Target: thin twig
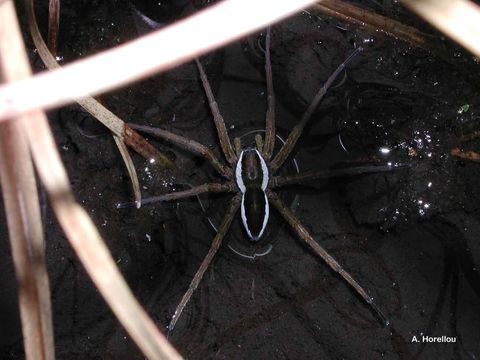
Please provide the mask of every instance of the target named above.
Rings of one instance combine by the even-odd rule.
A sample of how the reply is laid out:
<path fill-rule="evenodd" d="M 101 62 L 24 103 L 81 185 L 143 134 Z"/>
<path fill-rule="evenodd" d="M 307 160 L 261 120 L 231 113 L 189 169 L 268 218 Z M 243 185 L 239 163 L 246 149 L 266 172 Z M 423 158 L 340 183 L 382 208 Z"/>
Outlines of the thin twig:
<path fill-rule="evenodd" d="M 466 151 L 459 148 L 452 148 L 450 152 L 452 156 L 454 156 L 465 160 L 469 160 L 475 162 L 480 162 L 480 153 L 473 151 Z"/>
<path fill-rule="evenodd" d="M 48 31 L 48 47 L 53 56 L 55 57 L 57 52 L 57 41 L 59 29 L 60 0 L 49 0 L 49 8 Z"/>
<path fill-rule="evenodd" d="M 393 36 L 416 46 L 431 49 L 433 37 L 424 33 L 413 27 L 405 25 L 397 21 L 347 2 L 339 0 L 324 0 L 323 2 L 313 6 L 314 9 L 338 19 L 368 28 L 376 32 L 380 31 L 390 36 Z"/>

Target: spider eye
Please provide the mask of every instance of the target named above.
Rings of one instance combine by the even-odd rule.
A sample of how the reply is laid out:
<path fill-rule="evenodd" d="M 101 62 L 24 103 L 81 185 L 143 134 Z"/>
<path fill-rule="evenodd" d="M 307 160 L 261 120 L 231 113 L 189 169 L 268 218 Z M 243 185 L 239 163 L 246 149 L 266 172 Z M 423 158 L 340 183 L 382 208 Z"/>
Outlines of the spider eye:
<path fill-rule="evenodd" d="M 254 189 L 247 189 L 242 197 L 241 210 L 241 215 L 243 224 L 249 238 L 254 241 L 258 241 L 263 234 L 268 222 L 269 214 L 269 206 L 266 194 L 263 190 L 256 188 Z"/>

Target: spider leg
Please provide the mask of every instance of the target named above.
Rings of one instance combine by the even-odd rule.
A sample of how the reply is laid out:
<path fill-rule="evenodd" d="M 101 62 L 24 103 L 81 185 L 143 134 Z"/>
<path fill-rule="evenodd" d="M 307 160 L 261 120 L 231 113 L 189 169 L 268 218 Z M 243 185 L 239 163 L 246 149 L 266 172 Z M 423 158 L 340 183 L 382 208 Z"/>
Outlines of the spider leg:
<path fill-rule="evenodd" d="M 262 152 L 262 150 L 264 147 L 262 136 L 260 134 L 256 134 L 258 135 L 255 135 L 255 139 L 256 147 L 259 152 Z"/>
<path fill-rule="evenodd" d="M 410 165 L 400 165 L 396 166 L 388 165 L 371 165 L 367 166 L 361 166 L 338 169 L 313 171 L 308 171 L 298 174 L 283 176 L 275 176 L 271 178 L 269 186 L 272 188 L 277 188 L 288 185 L 302 183 L 308 181 L 319 179 L 325 179 L 346 176 L 390 172 L 408 167 Z"/>
<path fill-rule="evenodd" d="M 274 192 L 268 190 L 268 199 L 289 224 L 301 239 L 307 243 L 313 251 L 323 259 L 331 269 L 340 275 L 362 298 L 372 309 L 385 326 L 389 326 L 390 322 L 375 303 L 373 298 L 368 295 L 368 294 L 338 262 L 321 246 L 316 242 L 307 230 L 296 217 L 292 211 L 286 206 Z"/>
<path fill-rule="evenodd" d="M 185 293 L 177 307 L 168 327 L 169 332 L 173 330 L 177 321 L 181 315 L 185 307 L 189 301 L 193 293 L 198 286 L 205 272 L 211 263 L 225 236 L 240 205 L 241 195 L 237 194 L 232 200 L 230 205 L 214 239 L 208 252 L 196 273 L 186 293 Z"/>
<path fill-rule="evenodd" d="M 270 160 L 273 152 L 275 141 L 275 97 L 273 85 L 272 68 L 271 64 L 270 47 L 270 40 L 271 30 L 268 26 L 265 41 L 265 68 L 267 88 L 267 102 L 266 125 L 266 131 L 265 138 L 264 147 L 262 152 L 265 159 Z"/>
<path fill-rule="evenodd" d="M 237 157 L 239 158 L 242 150 L 241 149 L 242 145 L 241 144 L 241 139 L 239 137 L 235 137 L 234 140 L 234 146 Z"/>
<path fill-rule="evenodd" d="M 272 161 L 270 166 L 272 173 L 282 166 L 292 151 L 302 133 L 305 126 L 320 102 L 323 98 L 327 91 L 335 80 L 347 65 L 363 48 L 359 47 L 354 50 L 344 62 L 340 64 L 334 72 L 330 76 L 325 83 L 316 94 L 309 106 L 303 115 L 299 123 L 291 131 L 285 143 Z"/>
<path fill-rule="evenodd" d="M 163 129 L 129 123 L 128 125 L 133 129 L 143 132 L 162 139 L 192 153 L 205 157 L 218 172 L 220 175 L 230 179 L 232 178 L 232 170 L 221 162 L 215 155 L 211 149 L 193 140 L 186 138 Z"/>
<path fill-rule="evenodd" d="M 227 193 L 236 191 L 236 185 L 232 182 L 225 183 L 207 183 L 197 186 L 193 187 L 190 189 L 182 191 L 174 192 L 152 197 L 146 199 L 142 199 L 142 205 L 158 202 L 177 200 L 190 197 L 196 196 L 203 193 Z"/>
<path fill-rule="evenodd" d="M 220 113 L 217 102 L 216 102 L 211 88 L 203 67 L 200 62 L 196 57 L 195 59 L 204 89 L 207 97 L 219 138 L 221 147 L 224 154 L 229 164 L 233 166 L 237 161 L 237 157 L 234 151 L 228 135 L 224 120 Z"/>

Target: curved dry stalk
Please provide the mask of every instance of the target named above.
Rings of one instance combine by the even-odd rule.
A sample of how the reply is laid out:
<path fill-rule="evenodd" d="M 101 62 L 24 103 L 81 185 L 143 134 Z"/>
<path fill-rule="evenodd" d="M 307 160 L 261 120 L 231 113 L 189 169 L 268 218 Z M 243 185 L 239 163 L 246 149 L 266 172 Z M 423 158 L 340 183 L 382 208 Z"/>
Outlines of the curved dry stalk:
<path fill-rule="evenodd" d="M 70 188 L 68 178 L 64 169 L 45 115 L 39 111 L 29 113 L 28 117 L 34 119 L 21 119 L 16 126 L 22 126 L 22 138 L 27 140 L 39 175 L 49 195 L 54 211 L 72 246 L 88 273 L 116 316 L 146 356 L 152 359 L 180 359 L 180 356 L 156 327 L 132 294 L 93 223 L 83 208 L 76 203 Z M 14 11 L 13 2 L 4 0 L 0 5 L 0 15 L 9 10 L 7 21 L 0 17 L 0 34 L 2 47 L 6 43 L 11 46 L 8 55 L 15 59 L 15 66 L 9 75 L 13 79 L 28 77 L 31 73 Z M 35 359 L 44 352 L 41 348 L 39 352 L 33 354 L 30 358 Z M 5 56 L 2 50 L 2 66 L 5 66 Z M 19 201 L 19 207 L 24 199 L 11 199 Z M 32 279 L 25 275 L 27 281 Z"/>
<path fill-rule="evenodd" d="M 107 91 L 161 71 L 165 71 L 263 28 L 269 24 L 280 20 L 318 1 L 315 0 L 259 0 L 255 1 L 235 0 L 227 0 L 211 6 L 196 14 L 138 39 L 99 54 L 78 61 L 51 72 L 37 75 L 30 79 L 6 86 L 0 86 L 0 121 L 40 108 L 46 109 L 71 103 L 74 99 Z M 223 19 L 219 30 L 219 19 Z M 115 64 L 114 70 L 111 64 Z"/>
<path fill-rule="evenodd" d="M 112 131 L 112 134 L 118 149 L 123 159 L 130 178 L 137 207 L 141 205 L 141 193 L 138 179 L 134 165 L 126 147 L 125 142 L 147 159 L 154 159 L 159 160 L 161 166 L 171 166 L 173 165 L 169 159 L 158 151 L 141 137 L 133 131 L 130 131 L 123 121 L 92 97 L 87 97 L 76 100 L 83 108 L 99 121 Z M 36 47 L 42 60 L 49 69 L 52 69 L 60 67 L 52 54 L 47 47 L 40 33 L 34 12 L 33 0 L 27 0 L 27 13 L 31 34 Z M 58 18 L 55 31 L 52 35 L 50 31 L 54 24 L 50 24 L 53 16 L 49 16 L 49 47 L 56 47 L 56 31 L 58 30 Z M 59 5 L 59 0 L 50 0 L 49 15 L 56 11 L 58 17 Z M 54 36 L 55 38 L 51 40 L 50 35 Z"/>
<path fill-rule="evenodd" d="M 137 208 L 140 208 L 142 203 L 141 200 L 141 192 L 137 174 L 136 170 L 131 157 L 125 144 L 117 135 L 113 135 L 113 137 L 126 166 L 131 181 L 134 194 L 135 203 Z"/>
<path fill-rule="evenodd" d="M 91 96 L 86 96 L 75 100 L 82 107 L 111 131 L 113 135 L 131 147 L 138 153 L 147 159 L 156 159 L 161 167 L 173 167 L 173 163 L 169 159 L 150 144 L 137 133 L 127 127 L 123 121 Z M 34 43 L 38 51 L 40 57 L 49 70 L 61 68 L 48 48 L 39 30 L 34 11 L 34 7 L 33 0 L 26 0 L 26 8 L 30 31 Z M 123 149 L 119 147 L 121 153 L 124 160 L 126 159 Z M 131 179 L 133 184 L 139 180 Z M 130 166 L 126 161 L 127 170 Z M 117 147 L 119 143 L 116 138 Z M 133 174 L 129 171 L 130 176 Z"/>
<path fill-rule="evenodd" d="M 25 119 L 18 121 L 11 121 L 0 124 L 0 177 L 9 233 L 12 254 L 18 285 L 20 315 L 26 358 L 31 359 L 53 360 L 55 356 L 49 282 L 45 259 L 45 248 L 42 223 L 35 175 L 27 141 L 23 132 Z M 0 5 L 0 81 L 13 81 L 23 76 L 22 72 L 17 65 L 17 55 L 23 51 L 20 41 L 19 32 L 13 1 L 2 1 Z"/>

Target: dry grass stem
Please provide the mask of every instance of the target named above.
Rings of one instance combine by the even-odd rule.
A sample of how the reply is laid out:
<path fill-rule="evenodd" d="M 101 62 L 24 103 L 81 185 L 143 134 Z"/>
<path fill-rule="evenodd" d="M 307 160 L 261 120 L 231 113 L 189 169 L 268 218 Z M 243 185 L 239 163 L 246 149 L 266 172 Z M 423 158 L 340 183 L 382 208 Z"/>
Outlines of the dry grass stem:
<path fill-rule="evenodd" d="M 160 152 L 137 133 L 127 127 L 123 121 L 91 96 L 87 96 L 80 99 L 76 99 L 77 103 L 110 130 L 114 136 L 123 141 L 141 155 L 147 159 L 155 159 L 157 164 L 163 167 L 173 167 L 173 163 L 165 155 Z M 49 50 L 42 37 L 35 17 L 33 0 L 26 0 L 26 4 L 27 14 L 31 35 L 40 57 L 49 70 L 60 68 L 55 58 Z M 119 147 L 119 150 L 124 160 L 126 159 L 123 149 Z M 131 178 L 132 184 L 138 183 L 138 179 Z M 126 163 L 127 170 L 132 167 L 126 161 Z M 120 143 L 115 139 L 117 146 Z M 129 170 L 129 175 L 132 176 L 132 172 Z M 134 187 L 134 192 L 137 191 Z"/>
<path fill-rule="evenodd" d="M 471 1 L 465 0 L 402 0 L 403 4 L 433 25 L 464 47 L 472 52 L 475 56 L 480 57 L 480 7 Z"/>
<path fill-rule="evenodd" d="M 49 283 L 45 260 L 43 230 L 34 170 L 27 141 L 24 135 L 25 118 L 18 121 L 10 121 L 0 124 L 0 176 L 9 232 L 9 236 L 18 285 L 20 313 L 26 359 L 54 359 L 54 346 Z M 18 56 L 22 54 L 23 50 L 13 1 L 2 1 L 0 5 L 0 80 L 7 82 L 14 81 L 29 75 L 18 62 Z"/>
<path fill-rule="evenodd" d="M 465 160 L 469 160 L 475 162 L 480 162 L 480 153 L 478 153 L 474 151 L 469 151 L 463 150 L 459 148 L 452 148 L 450 152 L 452 156 L 454 156 Z"/>
<path fill-rule="evenodd" d="M 321 3 L 314 5 L 314 9 L 343 21 L 355 24 L 371 30 L 373 32 L 379 31 L 407 42 L 414 46 L 418 46 L 432 51 L 443 57 L 446 57 L 438 42 L 430 35 L 424 33 L 413 27 L 401 23 L 395 20 L 341 0 L 325 0 Z"/>
<path fill-rule="evenodd" d="M 0 176 L 9 232 L 9 236 L 18 285 L 20 313 L 26 358 L 31 359 L 54 359 L 54 353 L 49 284 L 45 261 L 43 233 L 35 177 L 27 143 L 22 132 L 23 126 L 22 121 L 11 121 L 0 125 Z"/>
<path fill-rule="evenodd" d="M 28 156 L 27 139 L 40 177 L 49 195 L 55 213 L 71 244 L 97 287 L 119 320 L 146 356 L 152 359 L 180 359 L 180 356 L 160 332 L 133 296 L 93 223 L 86 213 L 75 201 L 71 191 L 67 175 L 61 161 L 45 115 L 38 110 L 28 115 L 31 119 L 13 123 L 18 127 L 17 136 L 13 138 L 11 130 L 3 144 L 2 153 L 7 159 L 0 164 L 8 170 L 14 166 L 26 166 Z M 0 43 L 2 47 L 2 71 L 12 62 L 15 66 L 9 67 L 8 80 L 23 78 L 31 75 L 28 61 L 18 27 L 12 1 L 2 1 L 0 9 Z M 38 335 L 43 328 L 40 322 L 40 318 L 50 313 L 42 309 L 39 313 L 31 314 L 24 324 L 27 357 L 33 359 L 53 359 L 53 349 L 46 349 L 53 338 L 51 334 Z M 13 178 L 14 174 L 2 170 L 2 179 L 7 177 L 7 187 L 3 187 L 8 207 L 18 206 L 19 213 L 27 203 L 24 194 L 18 191 L 22 181 L 33 181 L 33 170 L 30 163 L 30 176 L 26 176 L 24 169 L 20 179 Z M 21 268 L 22 272 L 18 275 L 21 285 L 32 287 L 31 282 L 40 275 L 27 273 L 29 263 L 24 261 Z M 14 224 L 15 235 L 22 234 L 22 230 L 32 237 L 35 229 L 33 224 L 19 224 Z M 34 264 L 38 264 L 40 255 L 36 252 L 32 252 L 37 257 L 29 261 Z M 25 145 L 22 153 L 16 153 L 18 143 Z M 28 298 L 25 306 L 31 306 L 35 299 Z M 4 123 L 4 129 L 11 128 L 12 123 Z M 7 63 L 5 53 L 14 61 Z M 3 46 L 9 46 L 9 51 L 4 51 Z M 28 251 L 24 244 L 24 252 Z M 37 212 L 39 213 L 37 200 Z"/>
<path fill-rule="evenodd" d="M 0 86 L 0 120 L 4 120 L 32 110 L 42 108 L 46 109 L 70 103 L 76 98 L 98 94 L 174 67 L 256 31 L 273 22 L 278 21 L 316 2 L 312 0 L 229 0 L 221 2 L 185 19 L 138 39 L 91 57 L 73 63 L 51 72 L 39 74 L 34 77 L 5 86 Z"/>

